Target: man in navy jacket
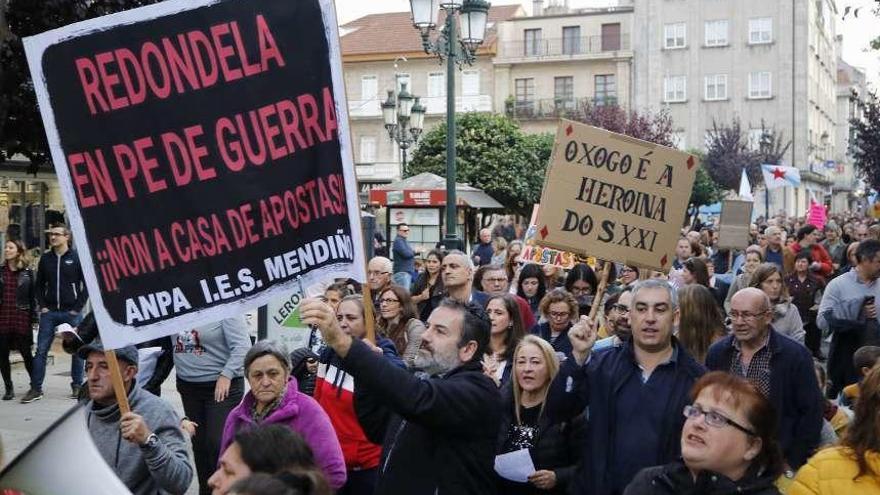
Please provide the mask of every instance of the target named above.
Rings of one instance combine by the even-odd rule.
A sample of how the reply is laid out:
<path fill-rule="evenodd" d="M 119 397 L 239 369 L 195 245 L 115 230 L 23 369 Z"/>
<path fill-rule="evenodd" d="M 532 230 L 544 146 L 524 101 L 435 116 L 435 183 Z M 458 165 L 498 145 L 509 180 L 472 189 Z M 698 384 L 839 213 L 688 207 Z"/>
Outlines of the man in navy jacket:
<path fill-rule="evenodd" d="M 747 288 L 739 291 L 732 298 L 730 315 L 733 330 L 732 334 L 712 345 L 707 356 L 708 369 L 731 372 L 745 377 L 767 396 L 775 408 L 778 418 L 778 439 L 787 463 L 786 474 L 792 476 L 797 469 L 805 463 L 819 443 L 823 418 L 822 397 L 815 374 L 813 361 L 809 350 L 801 344 L 778 333 L 770 325 L 773 315 L 769 297 L 758 288 Z"/>
<path fill-rule="evenodd" d="M 684 421 L 683 409 L 689 402 L 689 393 L 692 386 L 705 371 L 673 337 L 673 329 L 679 318 L 677 299 L 674 289 L 665 281 L 653 279 L 639 282 L 633 290 L 630 314 L 632 339 L 619 345 L 590 355 L 597 333 L 595 323 L 585 316 L 568 331 L 573 350 L 562 364 L 558 375 L 551 385 L 545 412 L 555 421 L 567 421 L 589 407 L 589 419 L 582 466 L 575 476 L 573 493 L 580 495 L 620 495 L 639 469 L 675 461 L 680 454 L 680 436 Z"/>

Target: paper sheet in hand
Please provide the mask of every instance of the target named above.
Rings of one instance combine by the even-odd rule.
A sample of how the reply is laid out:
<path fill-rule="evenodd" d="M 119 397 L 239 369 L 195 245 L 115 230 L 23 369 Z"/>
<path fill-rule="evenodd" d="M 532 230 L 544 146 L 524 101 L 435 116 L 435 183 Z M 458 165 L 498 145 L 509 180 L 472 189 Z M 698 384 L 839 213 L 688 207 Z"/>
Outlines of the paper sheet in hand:
<path fill-rule="evenodd" d="M 55 335 L 59 336 L 63 336 L 65 334 L 70 334 L 75 337 L 79 339 L 76 329 L 67 323 L 63 323 L 55 327 Z"/>
<path fill-rule="evenodd" d="M 509 480 L 522 483 L 527 482 L 528 477 L 536 471 L 528 449 L 522 449 L 516 451 L 496 456 L 495 461 L 495 471 L 502 477 Z"/>

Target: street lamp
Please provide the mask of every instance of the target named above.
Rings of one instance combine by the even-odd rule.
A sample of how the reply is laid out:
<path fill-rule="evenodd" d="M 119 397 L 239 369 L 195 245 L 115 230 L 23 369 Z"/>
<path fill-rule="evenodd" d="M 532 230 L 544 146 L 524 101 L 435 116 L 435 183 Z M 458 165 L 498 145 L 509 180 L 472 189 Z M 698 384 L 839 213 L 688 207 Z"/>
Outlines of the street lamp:
<path fill-rule="evenodd" d="M 446 236 L 443 243 L 447 249 L 463 249 L 464 242 L 456 235 L 457 221 L 455 151 L 455 66 L 472 65 L 475 59 L 477 49 L 484 39 L 490 3 L 484 0 L 410 0 L 414 27 L 420 31 L 424 53 L 437 56 L 441 61 L 447 61 L 447 105 L 446 112 L 447 124 L 446 147 Z M 444 10 L 446 16 L 443 27 L 432 42 L 430 33 L 436 28 L 440 9 Z M 461 36 L 456 31 L 456 17 L 460 18 Z"/>
<path fill-rule="evenodd" d="M 381 105 L 384 124 L 391 140 L 398 144 L 402 154 L 402 166 L 401 175 L 405 175 L 407 163 L 407 149 L 417 142 L 423 129 L 424 116 L 426 109 L 419 102 L 420 98 L 412 95 L 408 92 L 406 83 L 401 83 L 401 90 L 396 96 L 393 90 L 389 90 L 387 99 Z"/>

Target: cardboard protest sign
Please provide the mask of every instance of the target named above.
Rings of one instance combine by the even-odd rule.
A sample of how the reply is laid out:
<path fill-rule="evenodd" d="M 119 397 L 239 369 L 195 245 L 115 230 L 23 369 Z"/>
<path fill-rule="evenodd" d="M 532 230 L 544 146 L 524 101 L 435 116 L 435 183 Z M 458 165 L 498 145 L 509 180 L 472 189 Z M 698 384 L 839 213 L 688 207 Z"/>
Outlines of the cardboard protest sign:
<path fill-rule="evenodd" d="M 537 229 L 535 223 L 540 204 L 533 205 L 532 222 L 529 226 L 524 236 L 522 253 L 520 255 L 520 260 L 525 263 L 548 264 L 560 267 L 566 269 L 571 269 L 578 263 L 588 263 L 591 267 L 595 266 L 595 259 L 590 257 L 584 257 L 574 253 L 551 248 L 543 247 L 536 244 Z"/>
<path fill-rule="evenodd" d="M 724 200 L 722 203 L 719 232 L 717 247 L 722 249 L 735 248 L 744 248 L 748 246 L 749 242 L 749 233 L 751 221 L 752 210 L 754 203 L 750 201 L 730 200 Z"/>
<path fill-rule="evenodd" d="M 103 340 L 109 348 L 152 339 L 194 325 L 230 316 L 326 278 L 345 276 L 364 280 L 362 241 L 336 19 L 331 0 L 276 1 L 272 0 L 172 0 L 71 25 L 25 39 L 26 52 L 51 150 Z"/>
<path fill-rule="evenodd" d="M 546 176 L 537 222 L 538 234 L 537 243 L 544 246 L 591 255 L 601 259 L 662 270 L 670 266 L 685 215 L 698 163 L 696 158 L 680 151 L 571 121 L 562 120 L 558 129 L 552 157 Z"/>

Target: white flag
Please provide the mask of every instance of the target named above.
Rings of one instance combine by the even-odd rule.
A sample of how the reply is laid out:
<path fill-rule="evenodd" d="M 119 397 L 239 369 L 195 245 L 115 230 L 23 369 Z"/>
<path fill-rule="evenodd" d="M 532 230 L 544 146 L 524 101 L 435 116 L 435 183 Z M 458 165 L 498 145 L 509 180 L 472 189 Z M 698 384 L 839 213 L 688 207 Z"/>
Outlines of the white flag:
<path fill-rule="evenodd" d="M 771 165 L 765 164 L 761 166 L 765 183 L 768 190 L 774 189 L 779 187 L 792 186 L 799 186 L 801 181 L 799 170 L 794 167 Z"/>
<path fill-rule="evenodd" d="M 743 199 L 754 201 L 751 190 L 751 186 L 748 180 L 747 175 L 745 169 L 743 169 L 739 189 L 739 196 Z"/>

